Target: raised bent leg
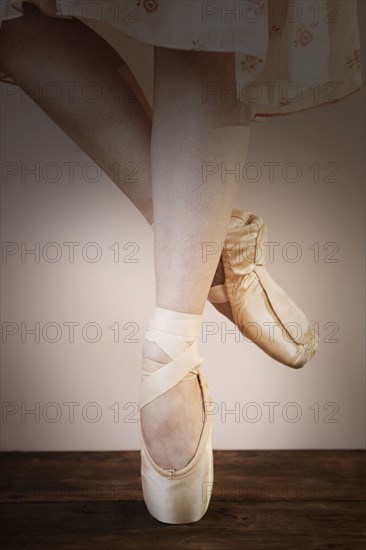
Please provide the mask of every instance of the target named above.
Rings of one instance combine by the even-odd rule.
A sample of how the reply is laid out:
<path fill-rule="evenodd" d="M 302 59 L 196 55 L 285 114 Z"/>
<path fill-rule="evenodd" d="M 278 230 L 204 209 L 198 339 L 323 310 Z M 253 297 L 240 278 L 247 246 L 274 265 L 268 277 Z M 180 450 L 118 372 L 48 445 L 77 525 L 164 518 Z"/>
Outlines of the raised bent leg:
<path fill-rule="evenodd" d="M 150 160 L 151 123 L 146 102 L 142 104 L 136 97 L 136 81 L 119 55 L 101 36 L 77 19 L 59 19 L 45 15 L 33 6 L 24 5 L 26 13 L 21 17 L 3 22 L 0 31 L 0 68 L 16 82 L 39 106 L 44 112 L 66 132 L 89 157 L 93 159 L 127 196 L 139 210 L 150 224 L 152 223 L 152 206 Z M 38 89 L 43 92 L 51 82 L 55 84 L 60 94 L 56 101 L 45 93 L 33 93 Z M 85 94 L 91 83 L 99 93 L 95 101 L 86 101 Z M 134 82 L 133 89 L 128 84 L 129 80 Z M 140 92 L 139 99 L 145 97 Z M 131 165 L 134 169 L 131 178 Z"/>

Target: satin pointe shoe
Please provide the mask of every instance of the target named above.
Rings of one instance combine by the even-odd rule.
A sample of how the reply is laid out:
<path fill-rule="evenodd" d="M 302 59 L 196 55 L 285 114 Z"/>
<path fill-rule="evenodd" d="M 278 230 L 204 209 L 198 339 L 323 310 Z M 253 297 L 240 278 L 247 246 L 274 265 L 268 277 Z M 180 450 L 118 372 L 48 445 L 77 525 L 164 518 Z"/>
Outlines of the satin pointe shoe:
<path fill-rule="evenodd" d="M 188 314 L 155 307 L 146 335 L 148 340 L 157 344 L 172 360 L 164 366 L 143 356 L 142 365 L 142 378 L 139 399 L 140 410 L 150 402 L 169 390 L 180 381 L 194 376 L 198 377 L 203 399 L 203 426 L 196 453 L 186 466 L 180 469 L 163 469 L 154 461 L 147 448 L 141 428 L 141 421 L 139 433 L 141 444 L 141 477 L 144 500 L 150 514 L 161 522 L 173 524 L 191 523 L 200 520 L 208 509 L 214 478 L 212 445 L 211 441 L 212 425 L 212 415 L 206 413 L 207 407 L 212 401 L 205 381 L 199 369 L 203 361 L 199 351 L 198 338 L 201 332 L 201 315 Z M 161 366 L 156 370 L 156 364 Z"/>
<path fill-rule="evenodd" d="M 229 302 L 231 307 L 235 324 L 243 335 L 255 343 L 272 358 L 290 367 L 299 368 L 306 364 L 313 356 L 317 348 L 318 338 L 308 318 L 288 295 L 272 278 L 265 265 L 265 251 L 264 244 L 267 240 L 267 230 L 262 218 L 251 212 L 233 209 L 222 254 L 225 277 L 225 284 L 211 287 L 208 298 L 212 304 Z"/>

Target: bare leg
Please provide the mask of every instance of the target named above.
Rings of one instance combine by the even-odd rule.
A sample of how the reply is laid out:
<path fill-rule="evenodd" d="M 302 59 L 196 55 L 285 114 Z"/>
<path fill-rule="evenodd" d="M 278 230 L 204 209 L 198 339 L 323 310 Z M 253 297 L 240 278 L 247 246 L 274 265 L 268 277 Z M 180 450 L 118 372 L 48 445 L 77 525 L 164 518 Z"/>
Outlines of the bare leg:
<path fill-rule="evenodd" d="M 208 291 L 217 267 L 217 257 L 210 255 L 204 263 L 202 252 L 204 243 L 224 243 L 227 226 L 238 187 L 233 175 L 223 184 L 220 172 L 206 179 L 202 177 L 202 165 L 207 162 L 225 163 L 228 167 L 245 157 L 249 137 L 250 119 L 247 109 L 231 96 L 223 103 L 217 98 L 205 103 L 201 100 L 203 83 L 217 80 L 234 90 L 235 77 L 234 54 L 226 53 L 183 51 L 164 48 L 155 48 L 154 107 L 152 137 L 152 168 L 157 306 L 185 313 L 202 314 Z M 180 468 L 186 465 L 195 452 L 202 428 L 202 406 L 198 379 L 183 381 L 161 396 L 144 407 L 141 412 L 143 434 L 153 458 L 162 466 Z M 170 361 L 156 344 L 145 340 L 143 351 L 145 357 L 162 363 Z"/>
<path fill-rule="evenodd" d="M 118 54 L 104 39 L 78 20 L 62 20 L 44 15 L 34 7 L 24 4 L 26 14 L 22 17 L 4 22 L 0 30 L 0 66 L 26 93 L 36 89 L 37 83 L 42 91 L 51 81 L 63 92 L 58 102 L 48 100 L 47 94 L 30 94 L 39 107 L 66 132 L 90 158 L 94 160 L 135 205 L 149 224 L 153 223 L 150 152 L 152 111 L 134 76 Z M 94 82 L 103 95 L 95 102 L 86 102 L 82 94 L 90 82 Z M 221 260 L 215 255 L 218 265 L 212 285 L 224 283 L 224 274 Z M 129 167 L 132 162 L 137 166 L 137 181 L 130 182 L 124 167 Z M 233 322 L 230 304 L 215 304 L 216 308 Z M 77 82 L 74 100 L 70 101 L 69 89 L 64 82 Z"/>

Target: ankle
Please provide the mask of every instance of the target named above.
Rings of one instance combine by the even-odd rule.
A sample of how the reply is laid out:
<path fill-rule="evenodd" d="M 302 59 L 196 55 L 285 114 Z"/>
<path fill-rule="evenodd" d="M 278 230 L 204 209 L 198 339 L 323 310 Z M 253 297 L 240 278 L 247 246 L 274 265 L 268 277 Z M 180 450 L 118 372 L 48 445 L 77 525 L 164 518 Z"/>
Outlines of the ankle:
<path fill-rule="evenodd" d="M 178 353 L 178 348 L 185 345 L 191 345 L 200 336 L 202 315 L 180 312 L 166 309 L 156 306 L 151 317 L 142 348 L 142 357 L 154 362 L 164 364 L 170 363 Z M 159 335 L 161 331 L 163 338 L 161 347 L 155 340 L 155 334 Z M 165 347 L 164 339 L 168 338 L 169 333 L 174 343 Z"/>
<path fill-rule="evenodd" d="M 142 349 L 142 353 L 143 357 L 151 360 L 157 362 L 165 364 L 171 361 L 171 358 L 154 342 L 149 341 L 145 338 Z"/>

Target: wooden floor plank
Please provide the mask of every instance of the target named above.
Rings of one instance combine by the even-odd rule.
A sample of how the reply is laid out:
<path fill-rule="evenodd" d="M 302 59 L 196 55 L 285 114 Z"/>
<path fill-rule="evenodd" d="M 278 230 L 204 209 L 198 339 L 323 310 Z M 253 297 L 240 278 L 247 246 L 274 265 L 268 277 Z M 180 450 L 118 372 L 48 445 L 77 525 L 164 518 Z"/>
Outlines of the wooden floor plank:
<path fill-rule="evenodd" d="M 0 546 L 5 548 L 38 549 L 141 549 L 177 550 L 181 549 L 310 550 L 364 550 L 366 546 L 366 524 L 365 491 L 366 455 L 364 451 L 215 451 L 215 484 L 210 506 L 204 518 L 195 524 L 179 525 L 168 525 L 158 522 L 149 514 L 143 501 L 140 482 L 140 457 L 137 451 L 112 452 L 5 452 L 0 455 L 1 520 L 4 527 L 0 539 Z"/>
<path fill-rule="evenodd" d="M 364 451 L 214 451 L 215 477 L 212 500 L 289 501 L 305 500 L 320 501 L 345 500 L 365 501 L 366 456 Z M 140 457 L 137 451 L 111 452 L 7 452 L 0 455 L 1 466 L 0 487 L 1 501 L 74 501 L 143 500 L 140 479 Z"/>
<path fill-rule="evenodd" d="M 194 549 L 223 548 L 245 548 L 250 543 L 250 548 L 280 548 L 293 550 L 295 540 L 297 548 L 325 548 L 327 543 L 331 548 L 337 547 L 347 550 L 351 548 L 364 548 L 366 540 L 364 522 L 366 509 L 363 503 L 289 503 L 231 503 L 226 506 L 219 502 L 213 502 L 203 519 L 195 524 L 181 525 L 165 525 L 150 517 L 143 502 L 123 502 L 49 503 L 8 503 L 2 506 L 1 514 L 2 520 L 7 527 L 6 540 L 9 545 L 19 545 L 25 549 L 31 540 L 32 548 L 39 548 L 42 544 L 51 548 L 73 548 L 90 548 L 113 548 L 122 544 L 127 548 L 158 548 L 162 550 L 176 548 Z"/>

